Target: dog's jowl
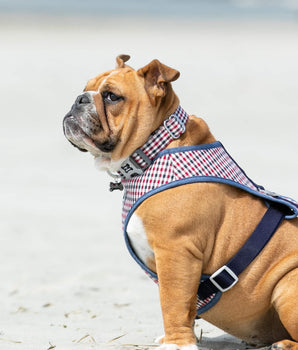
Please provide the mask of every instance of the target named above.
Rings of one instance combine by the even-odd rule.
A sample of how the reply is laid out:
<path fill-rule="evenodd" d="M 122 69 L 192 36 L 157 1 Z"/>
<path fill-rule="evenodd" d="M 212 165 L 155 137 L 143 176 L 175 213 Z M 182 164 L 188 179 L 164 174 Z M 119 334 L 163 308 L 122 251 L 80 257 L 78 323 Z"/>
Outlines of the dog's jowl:
<path fill-rule="evenodd" d="M 298 350 L 298 305 L 297 301 L 298 279 L 298 205 L 296 201 L 269 191 L 252 181 L 230 155 L 221 143 L 213 137 L 205 121 L 187 113 L 182 107 L 170 84 L 179 77 L 179 72 L 155 60 L 137 71 L 125 64 L 130 56 L 120 54 L 117 58 L 117 68 L 101 74 L 89 80 L 83 92 L 77 98 L 63 122 L 64 134 L 71 143 L 82 151 L 89 151 L 95 158 L 98 166 L 112 175 L 111 190 L 124 189 L 123 210 L 122 214 L 125 241 L 131 255 L 141 267 L 158 285 L 164 324 L 165 336 L 159 340 L 161 349 L 197 349 L 193 326 L 197 315 L 229 333 L 254 345 L 273 344 L 272 348 Z"/>

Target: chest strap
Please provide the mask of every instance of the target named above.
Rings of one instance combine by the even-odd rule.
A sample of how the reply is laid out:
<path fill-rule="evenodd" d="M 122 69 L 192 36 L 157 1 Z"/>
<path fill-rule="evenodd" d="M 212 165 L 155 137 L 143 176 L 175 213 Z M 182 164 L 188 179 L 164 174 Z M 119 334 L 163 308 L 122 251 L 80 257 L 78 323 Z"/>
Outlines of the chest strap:
<path fill-rule="evenodd" d="M 266 212 L 254 231 L 242 247 L 228 263 L 220 268 L 204 281 L 199 284 L 198 295 L 199 299 L 204 300 L 210 297 L 215 293 L 228 291 L 231 288 L 237 283 L 239 274 L 248 266 L 261 251 L 273 235 L 286 215 L 285 209 L 271 203 Z"/>

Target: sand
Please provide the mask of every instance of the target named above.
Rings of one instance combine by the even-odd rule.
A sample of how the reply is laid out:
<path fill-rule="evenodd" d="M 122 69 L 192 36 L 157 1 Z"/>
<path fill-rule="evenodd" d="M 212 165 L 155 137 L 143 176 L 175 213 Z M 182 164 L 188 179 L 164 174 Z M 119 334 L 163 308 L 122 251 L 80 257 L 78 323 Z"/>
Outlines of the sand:
<path fill-rule="evenodd" d="M 155 58 L 181 71 L 181 77 L 174 85 L 185 111 L 204 117 L 217 138 L 223 142 L 230 152 L 251 178 L 269 189 L 298 198 L 297 180 L 298 50 L 298 23 L 270 21 L 203 21 L 137 19 L 24 17 L 2 16 L 0 23 L 0 75 L 1 117 L 0 140 L 1 167 L 0 178 L 1 193 L 0 202 L 0 298 L 1 302 L 0 323 L 0 349 L 9 350 L 86 349 L 154 349 L 154 338 L 163 334 L 157 288 L 132 260 L 126 250 L 121 230 L 121 193 L 108 192 L 109 177 L 95 169 L 90 155 L 79 152 L 68 143 L 62 134 L 62 119 L 89 78 L 114 67 L 116 54 L 127 53 L 132 56 L 130 64 L 137 69 Z M 196 326 L 196 333 L 203 336 L 200 349 L 245 349 L 245 344 L 200 320 Z"/>

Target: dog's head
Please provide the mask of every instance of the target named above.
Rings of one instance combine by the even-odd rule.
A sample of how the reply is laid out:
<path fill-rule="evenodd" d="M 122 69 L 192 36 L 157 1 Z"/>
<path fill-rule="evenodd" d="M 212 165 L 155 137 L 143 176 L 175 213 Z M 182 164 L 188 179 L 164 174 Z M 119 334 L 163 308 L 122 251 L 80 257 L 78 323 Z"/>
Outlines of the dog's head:
<path fill-rule="evenodd" d="M 155 60 L 139 70 L 135 70 L 125 64 L 130 57 L 126 55 L 121 55 L 117 57 L 116 69 L 100 74 L 88 82 L 82 94 L 77 97 L 71 109 L 64 118 L 63 125 L 65 135 L 70 142 L 82 151 L 88 151 L 98 159 L 101 168 L 112 170 L 139 147 L 143 145 L 149 136 L 162 122 L 167 116 L 174 112 L 179 102 L 171 87 L 171 82 L 179 78 L 179 72 Z"/>

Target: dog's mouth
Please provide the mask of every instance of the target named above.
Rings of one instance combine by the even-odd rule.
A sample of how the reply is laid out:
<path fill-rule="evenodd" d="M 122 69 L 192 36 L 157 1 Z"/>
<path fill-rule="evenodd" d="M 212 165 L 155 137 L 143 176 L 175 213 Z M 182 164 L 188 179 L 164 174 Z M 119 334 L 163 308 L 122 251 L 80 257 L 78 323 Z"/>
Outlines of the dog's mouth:
<path fill-rule="evenodd" d="M 83 130 L 80 126 L 78 120 L 69 112 L 64 118 L 63 123 L 63 127 L 64 133 L 69 142 L 75 147 L 79 149 L 80 151 L 85 152 L 90 151 L 97 148 L 95 143 L 94 142 Z"/>
<path fill-rule="evenodd" d="M 104 132 L 97 121 L 96 126 L 89 121 L 94 118 L 90 117 L 88 118 L 84 118 L 73 115 L 71 110 L 64 118 L 63 123 L 63 127 L 64 133 L 66 137 L 70 143 L 84 153 L 88 151 L 93 155 L 97 157 L 102 155 L 102 153 L 107 153 L 112 152 L 116 145 L 116 140 L 111 136 L 107 136 L 101 141 L 97 140 L 96 136 L 92 136 Z M 88 124 L 86 119 L 89 119 Z"/>
<path fill-rule="evenodd" d="M 108 120 L 107 114 L 103 100 L 101 100 L 101 96 L 95 100 L 94 97 L 97 93 L 93 91 L 86 91 L 77 97 L 70 111 L 66 115 L 63 120 L 63 128 L 65 136 L 71 144 L 83 152 L 90 152 L 93 156 L 101 158 L 111 158 L 111 153 L 116 146 L 118 140 L 111 130 Z"/>

